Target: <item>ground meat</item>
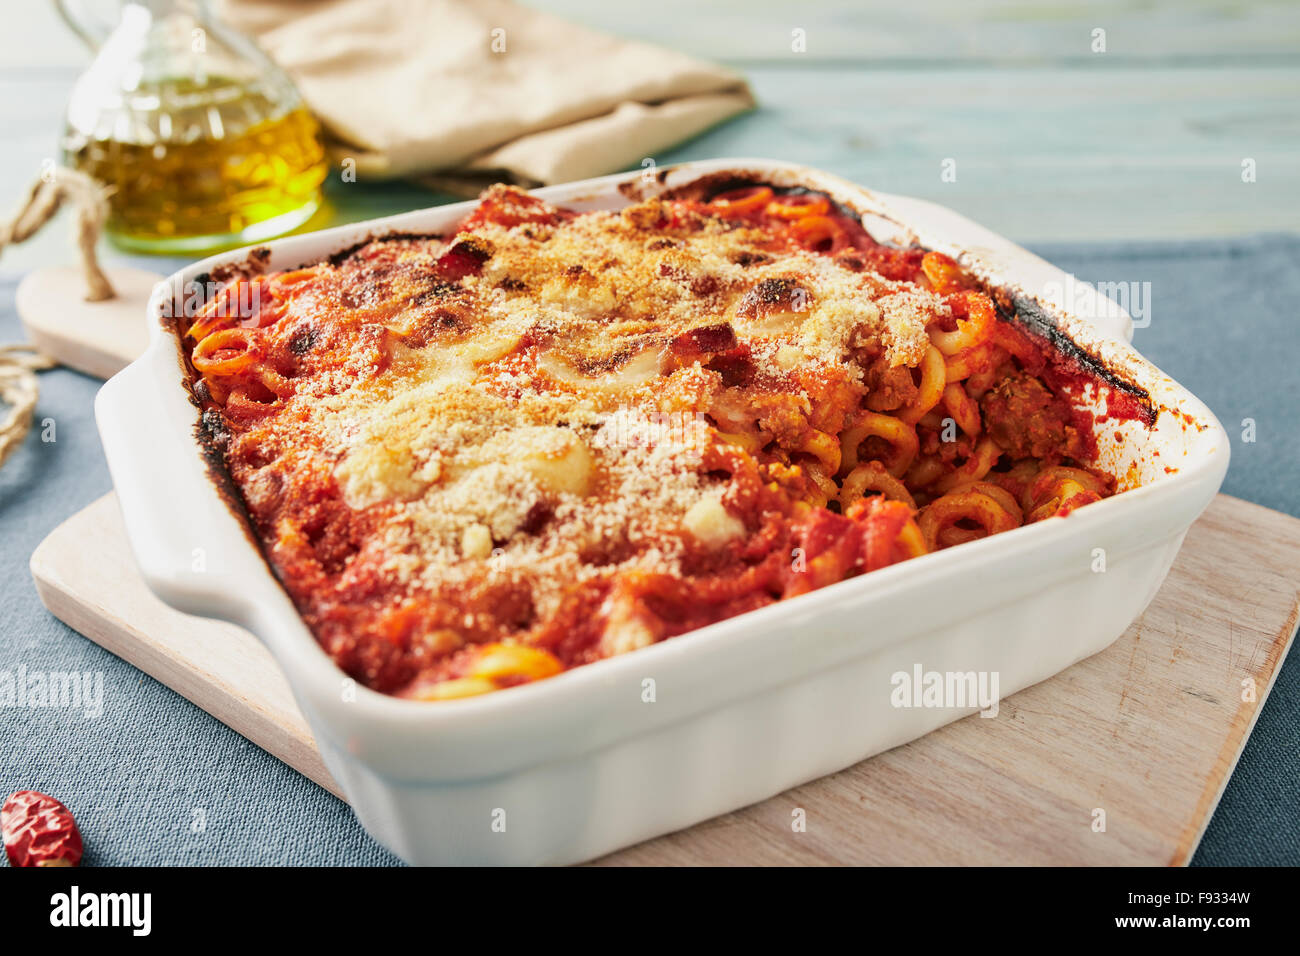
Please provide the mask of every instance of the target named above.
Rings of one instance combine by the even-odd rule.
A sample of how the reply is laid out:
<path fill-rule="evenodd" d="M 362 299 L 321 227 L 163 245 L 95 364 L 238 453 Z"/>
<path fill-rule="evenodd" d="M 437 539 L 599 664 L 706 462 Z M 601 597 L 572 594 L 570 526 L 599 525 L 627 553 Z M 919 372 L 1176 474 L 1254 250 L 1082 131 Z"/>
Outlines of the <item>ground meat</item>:
<path fill-rule="evenodd" d="M 869 410 L 879 412 L 890 412 L 914 403 L 919 391 L 913 378 L 911 369 L 905 366 L 891 367 L 882 355 L 876 353 L 865 361 L 864 383 L 868 392 L 865 403 Z"/>
<path fill-rule="evenodd" d="M 990 437 L 1012 458 L 1037 458 L 1058 461 L 1063 458 L 1086 458 L 1086 441 L 1073 424 L 1072 410 L 1067 403 L 1053 395 L 1041 381 L 1026 374 L 1010 375 L 982 397 L 980 404 L 984 422 Z"/>

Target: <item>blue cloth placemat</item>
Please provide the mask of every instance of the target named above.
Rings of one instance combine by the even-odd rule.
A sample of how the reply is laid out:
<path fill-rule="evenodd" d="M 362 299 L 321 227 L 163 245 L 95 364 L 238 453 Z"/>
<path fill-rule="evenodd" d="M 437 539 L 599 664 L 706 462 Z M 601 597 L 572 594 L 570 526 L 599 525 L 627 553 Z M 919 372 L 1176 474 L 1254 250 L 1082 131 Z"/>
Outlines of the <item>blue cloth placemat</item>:
<path fill-rule="evenodd" d="M 29 555 L 49 530 L 111 488 L 91 413 L 98 382 L 68 370 L 43 373 L 36 428 L 0 475 L 0 609 L 0 671 L 79 671 L 103 675 L 102 714 L 38 708 L 0 709 L 0 795 L 30 787 L 57 795 L 76 812 L 87 840 L 87 864 L 385 864 L 397 860 L 365 835 L 347 806 L 167 688 L 66 628 L 42 609 L 28 571 Z M 1040 246 L 1037 253 L 1088 281 L 1150 283 L 1149 326 L 1138 330 L 1134 342 L 1150 359 L 1211 405 L 1233 438 L 1233 459 L 1224 491 L 1291 514 L 1300 514 L 1298 417 L 1300 394 L 1293 363 L 1300 341 L 1296 304 L 1300 299 L 1300 236 L 1256 236 L 1232 240 Z M 1283 669 L 1194 861 L 1198 864 L 1300 865 L 1300 665 L 1293 654 Z M 0 282 L 0 342 L 21 339 L 12 279 Z M 1254 419 L 1257 441 L 1242 442 L 1243 419 Z M 54 442 L 40 440 L 44 421 L 52 422 Z"/>

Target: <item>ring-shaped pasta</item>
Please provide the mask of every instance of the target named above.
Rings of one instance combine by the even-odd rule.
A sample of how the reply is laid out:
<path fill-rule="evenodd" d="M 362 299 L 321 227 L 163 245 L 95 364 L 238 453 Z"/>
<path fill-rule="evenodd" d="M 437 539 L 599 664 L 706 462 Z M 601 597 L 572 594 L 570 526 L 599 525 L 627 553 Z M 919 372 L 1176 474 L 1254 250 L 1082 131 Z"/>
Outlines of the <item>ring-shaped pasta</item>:
<path fill-rule="evenodd" d="M 239 324 L 239 316 L 236 310 L 236 306 L 240 299 L 242 290 L 247 283 L 241 279 L 237 279 L 222 288 L 199 309 L 186 334 L 196 342 L 201 341 L 214 331 Z"/>
<path fill-rule="evenodd" d="M 468 672 L 468 676 L 500 682 L 504 680 L 539 680 L 559 673 L 564 669 L 561 663 L 550 651 L 525 645 L 495 643 L 485 645 L 479 649 L 476 657 Z"/>
<path fill-rule="evenodd" d="M 917 521 L 928 549 L 932 551 L 949 545 L 944 542 L 943 533 L 964 519 L 980 526 L 985 536 L 1016 528 L 1022 524 L 1019 510 L 1009 510 L 1004 501 L 990 492 L 988 487 L 970 487 L 943 495 L 920 511 Z M 968 541 L 968 536 L 964 534 L 958 537 Z M 960 543 L 950 538 L 949 543 Z M 958 529 L 966 531 L 975 529 Z"/>
<path fill-rule="evenodd" d="M 897 547 L 900 552 L 903 560 L 918 557 L 929 552 L 922 532 L 915 518 L 909 518 L 899 535 L 897 542 Z"/>
<path fill-rule="evenodd" d="M 1042 361 L 1041 355 L 1037 352 L 1026 334 L 1020 331 L 1008 322 L 995 322 L 991 342 L 1012 355 L 1025 367 L 1033 367 L 1034 364 Z"/>
<path fill-rule="evenodd" d="M 272 287 L 278 290 L 282 288 L 291 286 L 314 279 L 320 274 L 320 266 L 311 266 L 297 269 L 277 274 L 270 281 Z"/>
<path fill-rule="evenodd" d="M 849 241 L 842 227 L 828 216 L 811 215 L 792 221 L 790 228 L 790 233 L 800 245 L 809 250 L 825 252 L 832 255 L 841 251 L 849 245 Z"/>
<path fill-rule="evenodd" d="M 228 393 L 223 400 L 225 415 L 231 420 L 245 423 L 262 419 L 271 413 L 277 407 L 274 402 L 268 402 L 252 397 L 243 391 L 237 390 Z"/>
<path fill-rule="evenodd" d="M 943 405 L 960 429 L 968 436 L 975 437 L 979 435 L 982 425 L 979 407 L 973 399 L 969 396 L 961 383 L 950 383 L 943 388 Z"/>
<path fill-rule="evenodd" d="M 991 334 L 996 323 L 996 316 L 991 302 L 984 294 L 976 292 L 965 292 L 964 297 L 968 316 L 957 320 L 957 330 L 950 332 L 939 330 L 931 330 L 929 334 L 932 343 L 947 356 L 954 356 L 984 343 Z"/>
<path fill-rule="evenodd" d="M 1043 469 L 1028 483 L 1021 500 L 1027 523 L 1058 515 L 1067 514 L 1079 506 L 1101 500 L 1107 490 L 1105 484 L 1098 477 L 1080 469 L 1063 466 L 1050 466 Z"/>
<path fill-rule="evenodd" d="M 1038 459 L 1025 459 L 1014 463 L 1008 470 L 992 473 L 986 476 L 986 480 L 995 483 L 1009 493 L 1023 510 L 1023 497 L 1025 491 L 1041 469 Z"/>
<path fill-rule="evenodd" d="M 765 206 L 765 211 L 768 215 L 785 220 L 795 220 L 810 216 L 821 216 L 826 214 L 830 208 L 829 200 L 824 197 L 807 195 L 789 195 L 775 198 Z"/>
<path fill-rule="evenodd" d="M 730 190 L 713 197 L 709 204 L 714 210 L 725 216 L 741 216 L 764 209 L 772 199 L 774 194 L 772 188 L 765 186 L 754 186 Z"/>
<path fill-rule="evenodd" d="M 213 331 L 199 341 L 193 350 L 191 360 L 195 368 L 206 376 L 224 376 L 237 374 L 251 368 L 261 357 L 261 346 L 254 330 L 238 327 Z"/>
<path fill-rule="evenodd" d="M 982 480 L 997 462 L 1002 453 L 1001 448 L 990 438 L 986 437 L 980 441 L 965 462 L 960 466 L 937 480 L 934 484 L 935 491 L 941 494 L 947 494 L 962 485 Z"/>
<path fill-rule="evenodd" d="M 463 677 L 443 681 L 420 688 L 413 696 L 421 700 L 444 700 L 476 696 L 495 691 L 505 686 L 548 678 L 563 671 L 564 667 L 557 657 L 548 651 L 526 645 L 491 643 L 474 649 L 474 658 Z"/>
<path fill-rule="evenodd" d="M 294 392 L 293 384 L 285 377 L 270 367 L 262 366 L 258 371 L 258 379 L 267 390 L 280 398 L 287 398 Z"/>
<path fill-rule="evenodd" d="M 938 405 L 943 395 L 946 378 L 946 366 L 943 354 L 936 347 L 930 345 L 919 367 L 921 376 L 916 400 L 910 405 L 900 410 L 897 415 L 901 420 L 914 425 L 930 411 Z"/>
<path fill-rule="evenodd" d="M 992 368 L 976 372 L 962 382 L 962 386 L 968 396 L 973 400 L 977 402 L 988 392 L 996 386 L 998 379 L 998 375 L 995 369 Z"/>
<path fill-rule="evenodd" d="M 937 537 L 937 549 L 942 550 L 960 544 L 979 539 L 987 535 L 982 528 L 968 528 L 957 525 L 950 525 L 939 530 Z"/>
<path fill-rule="evenodd" d="M 216 307 L 216 299 L 206 304 L 198 313 L 186 334 L 196 341 L 201 341 L 215 331 L 234 324 L 236 318 Z"/>
<path fill-rule="evenodd" d="M 943 461 L 936 457 L 926 456 L 915 461 L 906 474 L 904 480 L 909 488 L 925 488 L 937 481 L 946 473 L 946 467 Z"/>
<path fill-rule="evenodd" d="M 277 277 L 272 280 L 257 277 L 250 280 L 242 278 L 230 282 L 199 309 L 186 334 L 190 338 L 197 342 L 220 329 L 235 327 L 263 328 L 281 319 L 285 310 L 284 301 L 276 294 L 284 277 Z M 300 273 L 315 275 L 316 269 L 297 270 L 286 275 L 296 276 Z M 291 280 L 291 283 L 302 281 L 305 276 Z"/>
<path fill-rule="evenodd" d="M 739 446 L 722 441 L 706 444 L 702 450 L 702 466 L 706 472 L 720 472 L 730 479 L 748 483 L 759 483 L 759 466 L 755 458 Z"/>
<path fill-rule="evenodd" d="M 852 426 L 841 433 L 840 440 L 842 452 L 840 470 L 851 470 L 858 465 L 858 448 L 867 437 L 876 436 L 890 445 L 890 453 L 882 460 L 886 470 L 895 477 L 901 477 L 908 469 L 919 449 L 919 439 L 913 426 L 893 416 L 867 411 L 860 413 Z"/>
<path fill-rule="evenodd" d="M 847 508 L 853 501 L 860 499 L 870 492 L 878 492 L 887 499 L 903 502 L 911 509 L 916 510 L 916 502 L 902 481 L 888 472 L 880 462 L 870 461 L 855 467 L 842 481 L 838 498 L 843 508 Z"/>
<path fill-rule="evenodd" d="M 921 262 L 921 270 L 933 289 L 940 294 L 948 294 L 966 290 L 971 287 L 970 280 L 957 262 L 945 254 L 931 251 L 924 255 Z"/>
<path fill-rule="evenodd" d="M 830 473 L 827 473 L 819 462 L 808 462 L 802 466 L 804 473 L 808 479 L 809 495 L 806 500 L 809 504 L 823 508 L 838 495 L 839 489 Z"/>
<path fill-rule="evenodd" d="M 1005 489 L 995 483 L 987 481 L 974 482 L 968 487 L 994 498 L 1010 513 L 1014 514 L 1019 519 L 1023 518 L 1021 507 L 1015 496 Z"/>
<path fill-rule="evenodd" d="M 993 358 L 991 349 L 987 343 L 970 350 L 961 352 L 945 359 L 945 380 L 947 384 L 964 380 L 991 367 Z"/>
<path fill-rule="evenodd" d="M 976 491 L 993 499 L 1020 523 L 1023 523 L 1023 515 L 1021 507 L 1015 496 L 999 485 L 988 481 L 980 481 L 961 486 L 949 493 L 972 491 Z M 948 547 L 986 536 L 982 530 L 950 526 L 939 531 L 938 541 L 941 547 Z"/>
<path fill-rule="evenodd" d="M 840 441 L 836 436 L 816 429 L 810 429 L 799 446 L 788 449 L 792 452 L 811 455 L 820 462 L 826 474 L 835 475 L 841 469 L 842 455 Z"/>
<path fill-rule="evenodd" d="M 941 405 L 936 407 L 925 414 L 916 424 L 919 427 L 935 430 L 942 429 L 945 417 L 942 413 L 944 410 Z"/>

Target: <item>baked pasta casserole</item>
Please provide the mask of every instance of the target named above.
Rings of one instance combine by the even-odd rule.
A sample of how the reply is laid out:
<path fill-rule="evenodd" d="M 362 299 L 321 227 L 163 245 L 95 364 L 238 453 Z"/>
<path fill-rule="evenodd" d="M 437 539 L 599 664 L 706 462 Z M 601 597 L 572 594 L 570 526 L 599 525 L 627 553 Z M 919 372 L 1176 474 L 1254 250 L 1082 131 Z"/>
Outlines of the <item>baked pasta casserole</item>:
<path fill-rule="evenodd" d="M 850 211 L 818 193 L 725 181 L 635 203 L 620 211 L 576 213 L 503 185 L 491 188 L 452 235 L 379 237 L 329 259 L 286 271 L 259 270 L 257 257 L 218 276 L 219 290 L 177 325 L 202 413 L 201 432 L 241 500 L 268 561 L 319 642 L 346 673 L 378 691 L 426 701 L 459 698 L 535 681 L 908 559 L 1070 512 L 1114 493 L 1116 481 L 1096 468 L 1098 423 L 1083 399 L 1109 386 L 1015 320 L 1013 311 L 944 254 L 878 244 Z"/>

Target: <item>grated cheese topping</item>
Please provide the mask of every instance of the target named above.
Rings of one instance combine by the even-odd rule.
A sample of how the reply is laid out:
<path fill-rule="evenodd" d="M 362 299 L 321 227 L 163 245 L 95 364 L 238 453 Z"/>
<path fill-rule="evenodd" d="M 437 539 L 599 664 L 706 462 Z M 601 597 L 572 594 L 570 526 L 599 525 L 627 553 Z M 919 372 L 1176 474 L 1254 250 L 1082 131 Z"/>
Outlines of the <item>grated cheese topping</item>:
<path fill-rule="evenodd" d="M 308 347 L 292 393 L 270 423 L 248 427 L 236 476 L 254 515 L 282 511 L 285 470 L 322 476 L 366 531 L 332 586 L 342 596 L 364 591 L 447 602 L 487 582 L 507 582 L 527 594 L 534 621 L 553 615 L 576 585 L 630 571 L 679 575 L 688 551 L 725 549 L 745 536 L 747 517 L 730 498 L 726 476 L 703 467 L 706 450 L 733 432 L 794 449 L 822 402 L 810 388 L 861 388 L 862 367 L 848 358 L 864 346 L 893 366 L 917 366 L 929 345 L 926 324 L 947 311 L 940 297 L 915 285 L 853 270 L 825 255 L 780 244 L 765 230 L 705 216 L 682 217 L 654 199 L 623 210 L 512 225 L 484 222 L 446 239 L 378 239 L 340 262 L 318 264 L 316 284 L 286 300 L 282 334 L 333 346 L 332 360 L 315 365 Z M 616 589 L 603 603 L 605 652 L 629 649 L 652 639 Z M 449 282 L 438 266 L 459 251 L 474 257 L 477 267 Z M 454 626 L 427 635 L 431 652 L 445 653 L 462 639 Z M 280 547 L 299 546 L 300 529 L 280 528 Z"/>

